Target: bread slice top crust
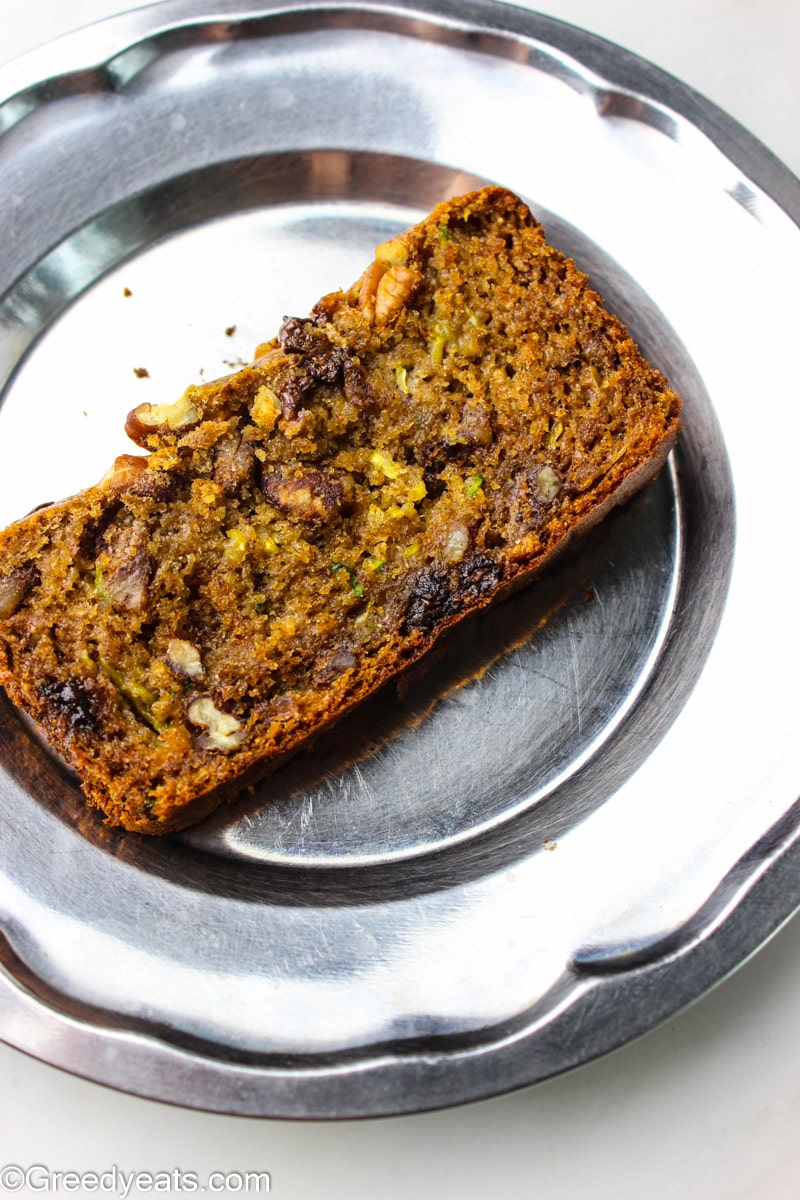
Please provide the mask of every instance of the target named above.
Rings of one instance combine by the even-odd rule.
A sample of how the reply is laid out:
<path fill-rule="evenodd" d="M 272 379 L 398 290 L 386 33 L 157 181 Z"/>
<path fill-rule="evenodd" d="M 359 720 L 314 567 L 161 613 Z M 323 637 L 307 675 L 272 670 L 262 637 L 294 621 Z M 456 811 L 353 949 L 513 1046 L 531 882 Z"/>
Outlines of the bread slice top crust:
<path fill-rule="evenodd" d="M 0 534 L 0 683 L 79 773 L 86 796 L 114 824 L 153 835 L 189 826 L 274 766 L 420 656 L 453 624 L 536 574 L 566 543 L 658 473 L 676 437 L 681 403 L 570 261 L 550 245 L 521 199 L 498 187 L 441 203 L 425 221 L 377 248 L 374 260 L 352 288 L 323 297 L 308 318 L 288 318 L 250 366 L 217 382 L 192 387 L 173 405 L 140 405 L 125 427 L 147 456 L 123 455 L 99 484 L 64 502 L 39 510 Z"/>

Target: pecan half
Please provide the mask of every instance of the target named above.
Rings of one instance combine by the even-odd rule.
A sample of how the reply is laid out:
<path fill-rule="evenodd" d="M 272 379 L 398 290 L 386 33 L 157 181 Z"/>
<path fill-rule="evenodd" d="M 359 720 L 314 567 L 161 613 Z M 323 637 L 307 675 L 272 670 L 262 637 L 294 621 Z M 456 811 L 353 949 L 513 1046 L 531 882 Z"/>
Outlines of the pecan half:
<path fill-rule="evenodd" d="M 387 269 L 386 265 L 376 260 L 367 269 L 361 277 L 358 299 L 358 306 L 365 318 L 370 324 L 374 322 L 376 313 L 376 295 L 380 281 Z"/>
<path fill-rule="evenodd" d="M 416 270 L 398 265 L 389 267 L 378 283 L 375 298 L 375 323 L 380 326 L 385 324 L 403 308 L 413 296 L 422 281 L 422 276 Z"/>

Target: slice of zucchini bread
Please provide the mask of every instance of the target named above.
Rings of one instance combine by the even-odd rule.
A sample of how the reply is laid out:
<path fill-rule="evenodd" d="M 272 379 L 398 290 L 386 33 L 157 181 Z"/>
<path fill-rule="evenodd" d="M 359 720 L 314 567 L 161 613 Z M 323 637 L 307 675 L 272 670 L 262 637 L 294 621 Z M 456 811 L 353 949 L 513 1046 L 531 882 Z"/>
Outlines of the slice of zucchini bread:
<path fill-rule="evenodd" d="M 215 383 L 190 387 L 174 405 L 141 405 L 128 417 L 127 431 L 148 455 L 123 455 L 96 487 L 37 511 L 0 534 L 0 683 L 78 772 L 86 795 L 110 823 L 153 835 L 188 826 L 242 789 L 427 651 L 449 626 L 535 574 L 575 533 L 590 526 L 657 473 L 677 436 L 680 402 L 569 260 L 551 247 L 522 201 L 503 189 L 491 188 L 440 204 L 424 222 L 377 248 L 374 260 L 352 289 L 323 297 L 308 318 L 289 318 L 248 367 Z"/>

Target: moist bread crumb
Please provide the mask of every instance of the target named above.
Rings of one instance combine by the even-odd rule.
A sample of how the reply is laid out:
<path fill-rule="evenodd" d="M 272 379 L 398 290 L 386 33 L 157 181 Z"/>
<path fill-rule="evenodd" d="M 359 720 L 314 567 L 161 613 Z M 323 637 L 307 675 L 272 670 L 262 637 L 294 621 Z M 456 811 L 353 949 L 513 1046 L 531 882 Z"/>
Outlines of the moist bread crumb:
<path fill-rule="evenodd" d="M 287 317 L 275 339 L 259 347 L 255 361 L 229 377 L 189 388 L 174 405 L 141 404 L 129 415 L 126 431 L 147 455 L 122 455 L 101 482 L 69 500 L 37 511 L 0 534 L 0 683 L 79 773 L 87 798 L 111 824 L 154 835 L 189 826 L 238 793 L 429 650 L 446 629 L 537 574 L 572 539 L 657 474 L 677 434 L 680 402 L 569 260 L 550 246 L 522 200 L 498 187 L 441 203 L 425 221 L 377 248 L 374 260 L 352 288 L 323 297 L 307 318 Z"/>

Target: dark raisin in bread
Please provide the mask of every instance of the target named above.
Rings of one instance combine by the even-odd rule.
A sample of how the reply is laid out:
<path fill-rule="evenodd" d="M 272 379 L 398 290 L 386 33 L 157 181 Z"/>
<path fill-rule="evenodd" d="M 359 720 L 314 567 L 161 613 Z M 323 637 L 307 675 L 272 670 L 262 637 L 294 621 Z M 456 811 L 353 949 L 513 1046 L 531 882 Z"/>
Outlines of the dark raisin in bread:
<path fill-rule="evenodd" d="M 196 822 L 421 656 L 448 627 L 534 575 L 577 534 L 657 474 L 676 437 L 680 402 L 569 260 L 551 247 L 522 201 L 502 189 L 491 188 L 443 203 L 422 223 L 378 248 L 374 261 L 352 289 L 322 298 L 308 318 L 289 318 L 249 367 L 212 384 L 192 387 L 172 406 L 141 405 L 128 418 L 127 430 L 148 456 L 122 456 L 102 482 L 73 498 L 38 511 L 0 534 L 0 682 L 80 774 L 86 795 L 112 823 L 155 835 Z"/>

